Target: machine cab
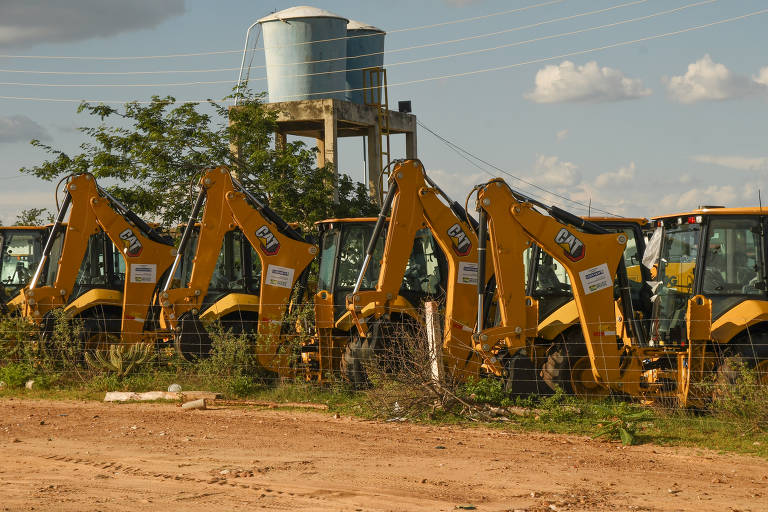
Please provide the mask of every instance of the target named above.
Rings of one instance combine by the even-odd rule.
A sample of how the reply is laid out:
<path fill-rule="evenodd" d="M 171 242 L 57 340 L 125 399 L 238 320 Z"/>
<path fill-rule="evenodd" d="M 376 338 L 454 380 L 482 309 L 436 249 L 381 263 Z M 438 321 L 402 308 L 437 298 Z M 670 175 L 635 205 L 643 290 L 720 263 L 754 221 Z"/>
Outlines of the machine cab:
<path fill-rule="evenodd" d="M 320 252 L 317 290 L 327 290 L 333 295 L 334 318 L 338 319 L 346 310 L 345 299 L 353 290 L 365 257 L 365 252 L 376 222 L 376 218 L 354 218 L 350 219 L 331 219 L 318 222 Z M 444 255 L 428 229 L 422 229 L 416 235 L 399 294 L 413 304 L 418 304 L 429 298 L 441 298 L 444 294 L 444 286 L 447 273 L 447 263 Z M 385 237 L 379 237 L 373 258 L 363 278 L 361 290 L 371 290 L 376 288 L 381 266 L 381 259 L 384 248 Z"/>
<path fill-rule="evenodd" d="M 661 245 L 655 280 L 659 283 L 656 292 L 657 299 L 654 304 L 655 338 L 661 340 L 686 338 L 685 317 L 688 299 L 696 295 L 704 295 L 712 301 L 712 336 L 715 341 L 726 342 L 738 334 L 738 330 L 751 328 L 757 337 L 762 338 L 768 316 L 768 296 L 766 292 L 766 239 L 765 235 L 766 219 L 759 208 L 737 208 L 704 207 L 687 213 L 655 218 L 656 227 L 661 230 Z"/>
<path fill-rule="evenodd" d="M 5 303 L 11 301 L 27 283 L 33 274 L 40 260 L 44 244 L 51 226 L 14 226 L 12 227 L 0 227 L 0 302 Z"/>

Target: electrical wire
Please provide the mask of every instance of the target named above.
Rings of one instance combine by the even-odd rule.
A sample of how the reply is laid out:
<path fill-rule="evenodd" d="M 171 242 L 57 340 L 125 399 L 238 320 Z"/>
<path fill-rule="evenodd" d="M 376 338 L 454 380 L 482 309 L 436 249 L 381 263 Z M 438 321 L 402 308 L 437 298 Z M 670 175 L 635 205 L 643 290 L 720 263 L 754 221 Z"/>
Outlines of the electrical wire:
<path fill-rule="evenodd" d="M 465 149 L 444 137 L 428 127 L 422 121 L 417 121 L 418 125 L 450 147 L 455 151 L 459 151 L 484 164 L 524 184 L 534 188 L 542 192 L 559 198 L 582 208 L 589 209 L 588 205 L 552 191 L 534 183 L 519 177 L 477 156 Z M 611 216 L 620 217 L 617 214 L 597 208 L 592 207 L 592 209 Z M 490 172 L 476 164 L 472 164 L 484 171 L 492 177 L 496 177 Z"/>
<path fill-rule="evenodd" d="M 643 16 L 619 21 L 597 26 L 515 42 L 488 48 L 472 50 L 445 55 L 429 57 L 407 61 L 391 63 L 387 65 L 388 69 L 398 66 L 420 63 L 476 54 L 558 38 L 609 28 L 633 22 L 642 21 L 661 16 L 679 12 L 683 10 L 719 1 L 717 0 L 702 0 L 672 9 L 658 12 Z M 52 84 L 9 82 L 0 82 L 0 85 L 15 86 L 62 87 L 156 87 L 202 85 L 210 85 L 230 83 L 229 79 L 217 81 L 203 81 L 168 83 L 144 84 Z M 278 75 L 273 78 L 293 78 L 341 73 L 346 73 L 352 71 L 361 71 L 367 68 L 345 69 L 289 75 Z M 257 77 L 251 81 L 265 81 L 268 77 Z M 372 54 L 362 55 L 354 58 L 371 55 L 376 55 L 383 52 L 379 52 Z"/>
<path fill-rule="evenodd" d="M 548 57 L 541 58 L 500 66 L 446 75 L 442 75 L 388 84 L 388 87 L 395 87 L 468 76 L 510 69 L 574 56 L 587 54 L 630 45 L 652 40 L 670 37 L 723 24 L 741 20 L 768 13 L 768 8 L 756 11 L 678 30 L 615 43 L 583 50 L 579 50 Z M 13 100 L 43 101 L 60 102 L 80 102 L 84 101 L 97 103 L 114 104 L 121 104 L 135 102 L 131 100 L 106 100 L 92 99 L 88 100 L 11 96 L 0 96 L 0 99 Z M 344 89 L 307 94 L 301 96 L 315 96 L 364 90 L 364 87 L 354 89 Z M 190 99 L 188 100 L 177 100 L 173 103 L 199 103 L 208 101 L 207 99 L 199 100 Z M 139 104 L 150 104 L 152 101 L 138 101 Z"/>
<path fill-rule="evenodd" d="M 0 58 L 27 59 L 41 59 L 92 60 L 103 60 L 108 61 L 175 58 L 203 56 L 242 53 L 242 50 L 223 50 L 215 51 L 158 55 L 109 57 L 97 56 L 65 56 L 43 55 L 20 55 L 0 54 Z M 389 31 L 390 34 L 429 29 L 449 25 L 480 20 L 502 15 L 513 14 L 537 8 L 565 2 L 566 0 L 549 0 L 540 3 L 479 16 L 464 18 L 456 20 L 400 29 Z M 363 37 L 369 37 L 375 34 L 364 34 L 358 35 L 296 43 L 280 47 L 295 46 L 340 40 L 353 39 Z"/>
<path fill-rule="evenodd" d="M 504 34 L 554 23 L 606 12 L 617 9 L 647 2 L 649 0 L 633 0 L 633 1 L 611 7 L 580 13 L 574 15 L 556 18 L 535 23 L 511 28 L 499 31 L 475 35 L 462 38 L 440 41 L 405 47 L 379 52 L 374 52 L 347 57 L 342 57 L 285 63 L 276 63 L 270 67 L 282 67 L 322 63 L 381 55 L 385 53 L 390 54 L 399 53 L 412 50 L 438 46 Z M 71 75 L 126 75 L 134 74 L 133 72 L 77 72 L 53 71 L 16 70 L 0 69 L 0 72 L 12 72 L 17 73 Z M 193 71 L 181 70 L 169 70 L 165 71 L 153 71 L 135 72 L 135 74 L 156 74 L 188 73 Z M 217 68 L 219 69 L 200 70 L 196 72 L 218 72 L 238 70 L 240 68 Z M 346 69 L 300 75 L 289 75 L 292 77 L 307 76 L 318 74 L 346 72 Z M 267 65 L 251 66 L 248 69 L 265 69 Z M 250 52 L 254 52 L 262 48 L 254 47 Z M 708 0 L 702 3 L 714 2 L 719 0 Z M 400 63 L 394 63 L 387 66 L 400 65 Z M 262 77 L 258 79 L 263 81 L 267 77 Z M 526 44 L 525 41 L 514 44 Z M 688 7 L 684 6 L 676 10 Z M 450 55 L 442 58 L 452 57 Z"/>

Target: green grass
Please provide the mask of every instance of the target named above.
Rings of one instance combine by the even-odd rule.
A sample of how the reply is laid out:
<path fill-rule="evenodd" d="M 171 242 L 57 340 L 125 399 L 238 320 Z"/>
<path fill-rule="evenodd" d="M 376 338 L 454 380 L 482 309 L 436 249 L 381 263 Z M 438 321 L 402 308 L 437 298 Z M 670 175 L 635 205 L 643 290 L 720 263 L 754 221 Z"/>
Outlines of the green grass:
<path fill-rule="evenodd" d="M 548 399 L 517 402 L 528 406 L 526 415 L 509 415 L 509 421 L 474 421 L 456 414 L 436 412 L 410 417 L 408 421 L 438 425 L 484 426 L 505 430 L 574 434 L 592 437 L 617 418 L 645 410 L 644 418 L 632 427 L 637 444 L 649 444 L 703 448 L 724 452 L 751 454 L 768 458 L 768 432 L 740 431 L 735 423 L 710 414 L 654 409 L 620 401 L 589 402 L 557 395 Z M 228 385 L 220 380 L 215 383 L 205 376 L 182 377 L 173 372 L 157 372 L 137 374 L 121 379 L 101 375 L 81 383 L 57 384 L 30 390 L 17 387 L 0 390 L 0 399 L 9 397 L 60 400 L 103 400 L 105 391 L 140 391 L 164 390 L 172 383 L 179 383 L 184 390 L 220 391 Z M 278 402 L 308 402 L 328 405 L 328 412 L 367 418 L 377 417 L 377 413 L 366 399 L 366 394 L 353 391 L 341 384 L 323 387 L 301 382 L 288 382 L 279 384 L 256 383 L 251 385 L 246 394 L 239 395 L 224 393 L 225 397 Z"/>

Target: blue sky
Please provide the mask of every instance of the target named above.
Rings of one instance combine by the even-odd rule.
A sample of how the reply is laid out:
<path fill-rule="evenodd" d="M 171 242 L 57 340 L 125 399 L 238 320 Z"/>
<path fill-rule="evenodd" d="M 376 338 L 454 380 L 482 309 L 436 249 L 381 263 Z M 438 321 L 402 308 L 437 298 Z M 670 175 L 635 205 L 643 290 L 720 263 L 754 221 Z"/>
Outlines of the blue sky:
<path fill-rule="evenodd" d="M 311 5 L 387 30 L 385 62 L 388 72 L 390 104 L 409 98 L 420 122 L 508 175 L 475 160 L 472 164 L 423 129 L 418 134 L 419 155 L 430 173 L 449 193 L 462 202 L 473 184 L 501 174 L 514 186 L 581 214 L 583 203 L 617 214 L 650 216 L 707 204 L 756 205 L 758 190 L 768 191 L 767 109 L 768 105 L 768 12 L 660 38 L 647 38 L 706 25 L 768 9 L 765 0 L 507 0 L 439 0 L 378 2 L 329 0 Z M 236 80 L 246 28 L 257 18 L 298 4 L 281 1 L 134 0 L 127 2 L 101 0 L 3 0 L 0 13 L 0 221 L 8 225 L 23 207 L 53 207 L 53 184 L 18 174 L 19 167 L 40 164 L 47 156 L 28 144 L 35 137 L 67 152 L 76 152 L 85 138 L 74 129 L 93 121 L 75 112 L 80 99 L 111 101 L 144 100 L 155 94 L 195 100 L 226 96 Z M 340 170 L 362 180 L 362 141 L 346 139 L 340 145 Z M 254 55 L 251 86 L 266 90 L 263 52 Z M 396 137 L 392 156 L 403 156 L 403 142 Z M 146 57 L 207 52 L 216 54 L 157 58 Z M 204 81 L 218 83 L 190 85 L 166 85 Z M 554 193 L 548 195 L 528 182 Z"/>

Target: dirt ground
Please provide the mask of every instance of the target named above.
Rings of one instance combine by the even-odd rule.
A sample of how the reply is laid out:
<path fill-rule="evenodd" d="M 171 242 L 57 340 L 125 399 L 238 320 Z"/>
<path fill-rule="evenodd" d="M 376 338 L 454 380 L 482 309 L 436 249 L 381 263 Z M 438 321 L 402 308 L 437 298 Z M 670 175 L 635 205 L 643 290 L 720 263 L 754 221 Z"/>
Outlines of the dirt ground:
<path fill-rule="evenodd" d="M 642 446 L 631 447 L 574 436 L 524 433 L 499 430 L 367 421 L 317 412 L 225 407 L 185 412 L 173 404 L 115 404 L 4 399 L 0 401 L 0 508 L 4 510 L 171 510 L 200 511 L 253 509 L 330 511 L 569 510 L 696 510 L 768 510 L 768 461 L 752 457 L 681 448 Z"/>

